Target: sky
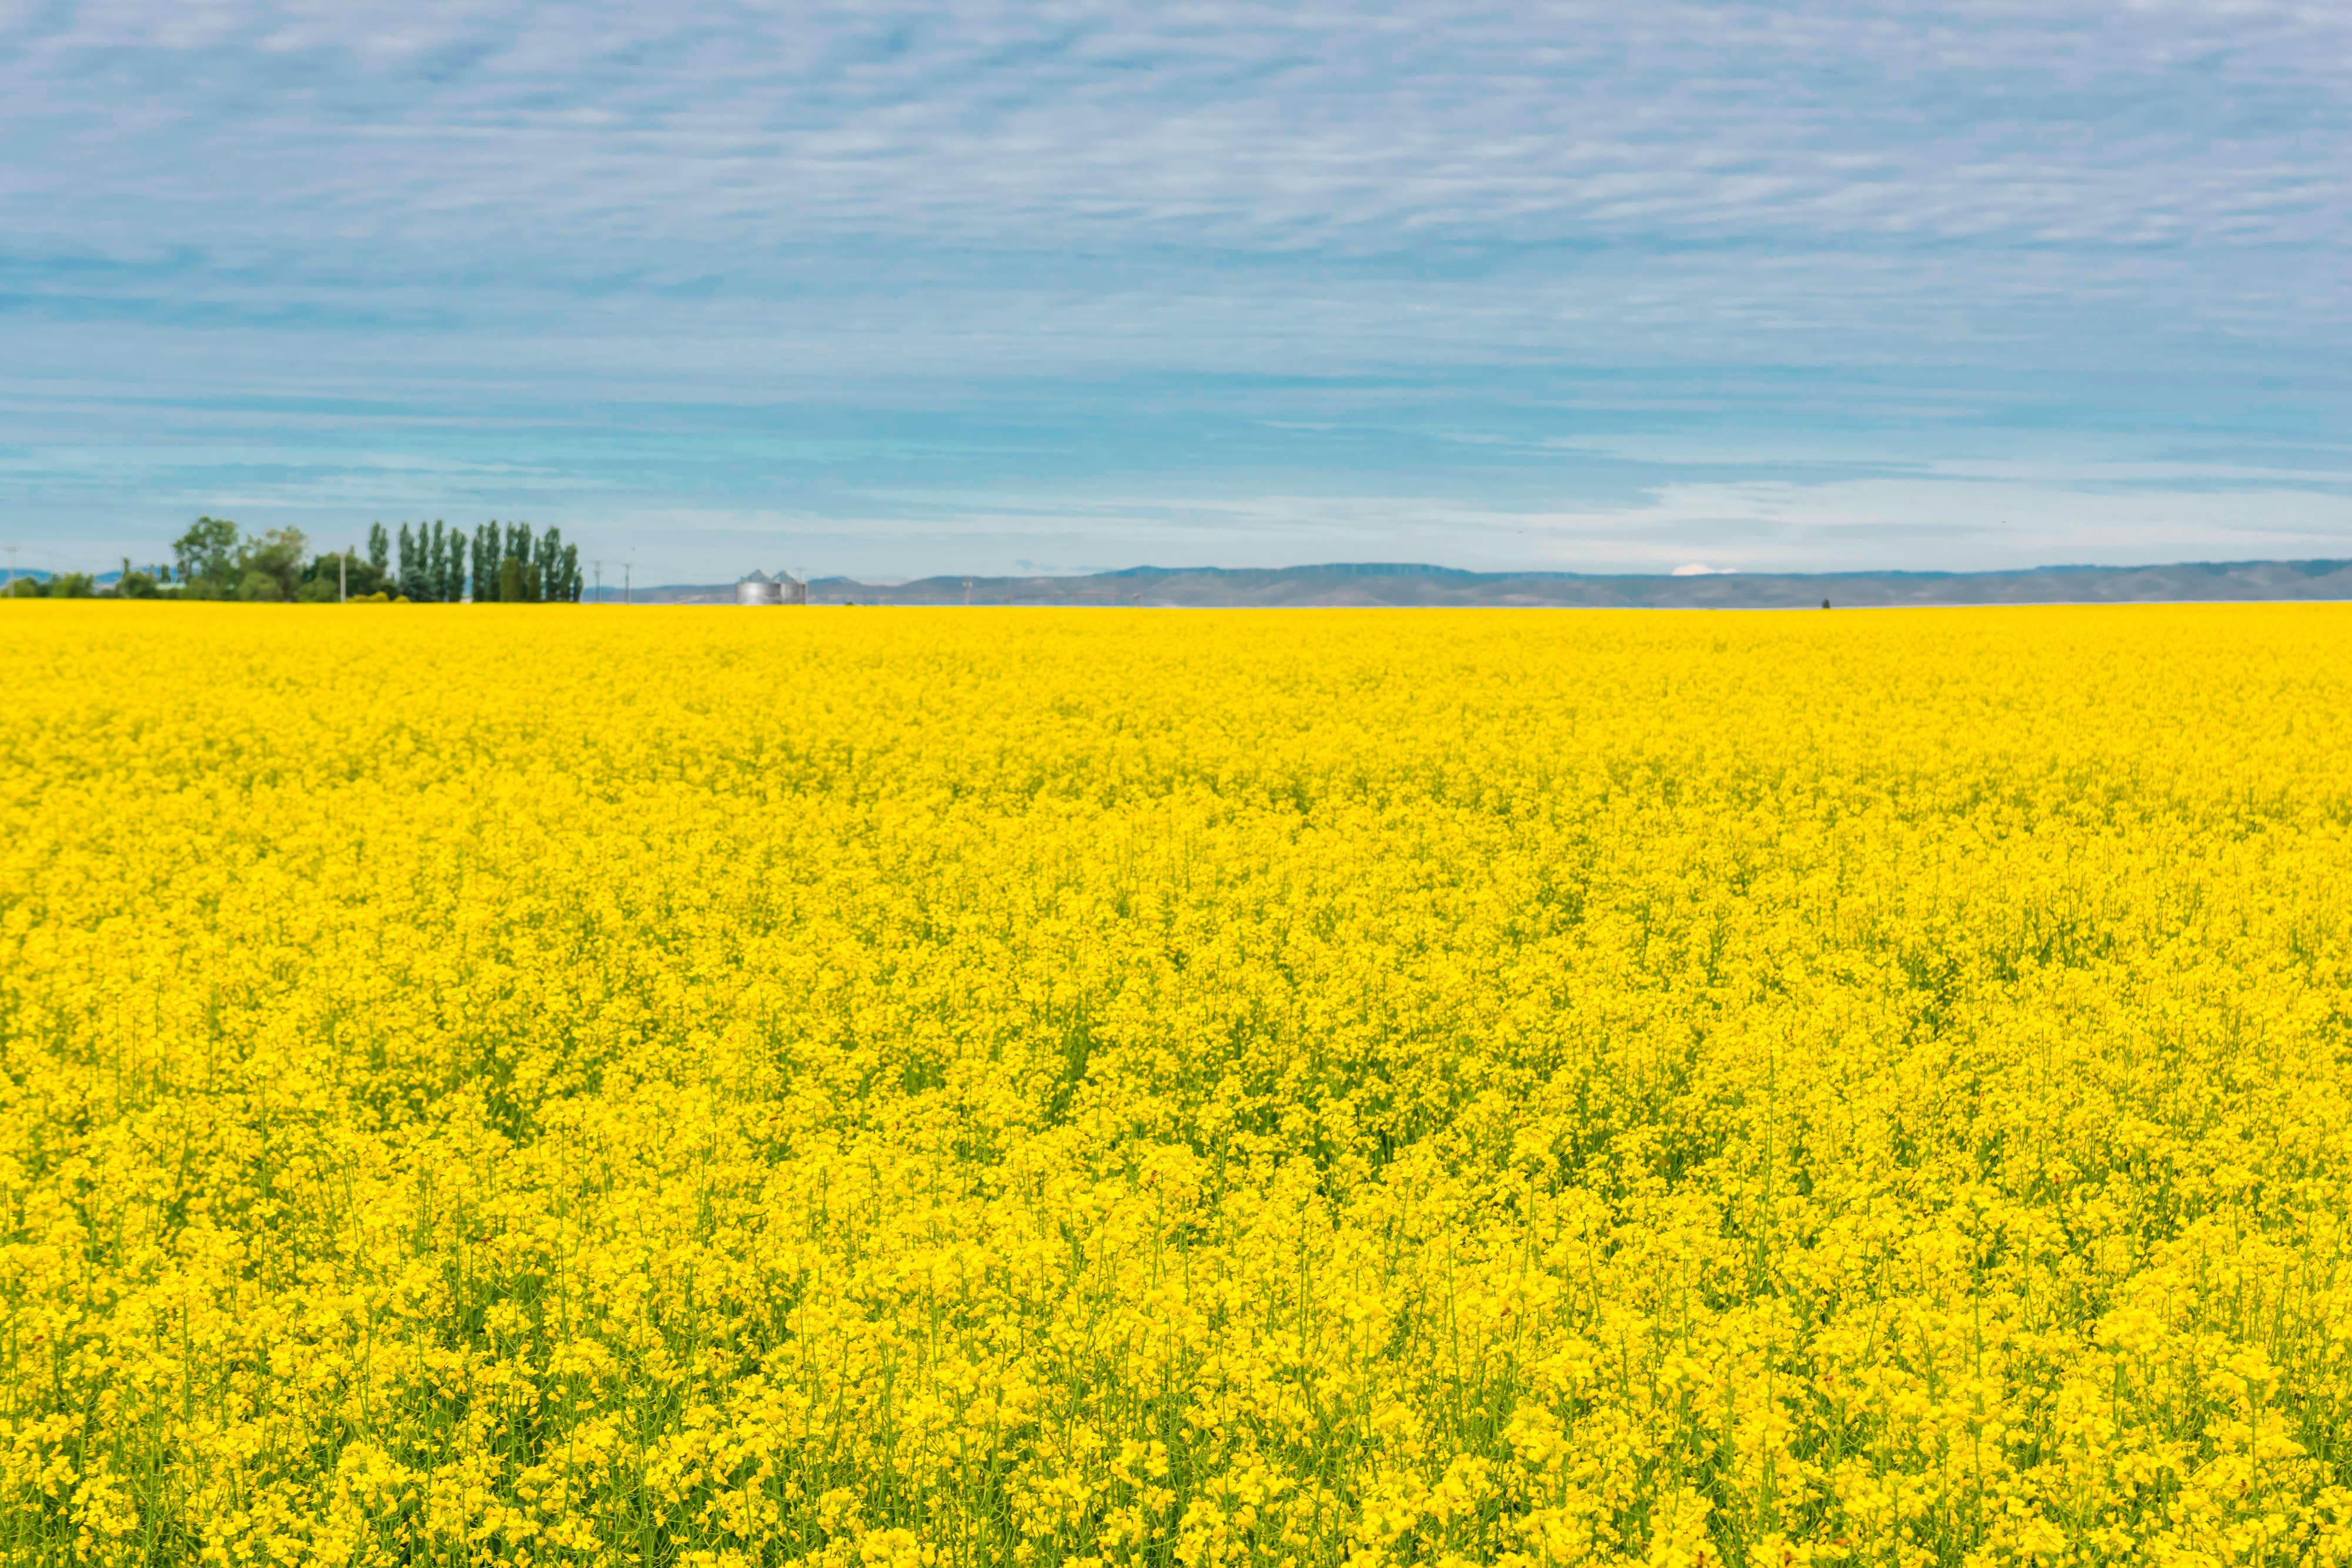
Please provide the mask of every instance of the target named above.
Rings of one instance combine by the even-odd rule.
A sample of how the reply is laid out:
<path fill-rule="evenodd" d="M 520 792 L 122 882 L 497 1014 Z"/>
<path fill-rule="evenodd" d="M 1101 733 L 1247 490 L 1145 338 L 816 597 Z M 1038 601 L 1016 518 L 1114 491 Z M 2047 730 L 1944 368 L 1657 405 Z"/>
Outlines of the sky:
<path fill-rule="evenodd" d="M 1366 560 L 1581 571 L 1930 570 L 2352 555 L 2352 5 L 2232 0 L 1460 5 L 956 0 L 933 6 L 0 0 L 0 541 L 43 570 L 152 559 L 200 512 L 343 545 L 377 519 L 557 525 L 611 580 L 718 582 L 758 566 L 866 577 Z"/>

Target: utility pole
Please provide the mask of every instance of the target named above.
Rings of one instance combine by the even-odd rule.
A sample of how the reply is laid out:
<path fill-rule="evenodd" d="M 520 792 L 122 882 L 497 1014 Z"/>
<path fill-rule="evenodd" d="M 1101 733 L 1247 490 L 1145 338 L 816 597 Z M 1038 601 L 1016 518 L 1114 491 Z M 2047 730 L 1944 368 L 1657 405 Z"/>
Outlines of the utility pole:
<path fill-rule="evenodd" d="M 351 554 L 351 547 L 347 546 L 347 549 L 339 558 L 339 603 L 348 603 L 347 580 L 347 568 Z"/>
<path fill-rule="evenodd" d="M 602 604 L 601 573 L 602 564 L 601 559 L 597 559 L 594 563 L 595 592 L 592 602 Z"/>
<path fill-rule="evenodd" d="M 6 547 L 8 557 L 8 566 L 6 593 L 13 598 L 13 587 L 16 576 L 16 564 L 18 547 L 12 543 Z"/>
<path fill-rule="evenodd" d="M 631 580 L 633 570 L 633 563 L 625 563 L 625 607 L 630 604 Z"/>

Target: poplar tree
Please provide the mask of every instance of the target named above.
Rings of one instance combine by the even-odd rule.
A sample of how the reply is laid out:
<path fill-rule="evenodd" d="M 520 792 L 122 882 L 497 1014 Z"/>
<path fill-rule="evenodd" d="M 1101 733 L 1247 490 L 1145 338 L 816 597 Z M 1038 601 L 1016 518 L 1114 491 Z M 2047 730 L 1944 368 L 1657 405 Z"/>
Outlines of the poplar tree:
<path fill-rule="evenodd" d="M 497 542 L 499 537 L 499 525 L 494 518 L 476 532 L 473 547 L 473 565 L 474 596 L 477 603 L 496 602 L 499 596 Z"/>
<path fill-rule="evenodd" d="M 535 532 L 529 523 L 502 524 L 493 518 L 473 532 L 470 544 L 463 529 L 450 533 L 450 559 L 459 573 L 469 558 L 474 602 L 579 602 L 583 590 L 578 548 L 562 542 L 560 528 Z M 446 591 L 453 600 L 464 593 L 464 577 L 460 575 Z"/>
<path fill-rule="evenodd" d="M 372 523 L 368 538 L 368 559 L 380 581 L 387 575 L 389 545 L 386 531 L 380 522 Z"/>

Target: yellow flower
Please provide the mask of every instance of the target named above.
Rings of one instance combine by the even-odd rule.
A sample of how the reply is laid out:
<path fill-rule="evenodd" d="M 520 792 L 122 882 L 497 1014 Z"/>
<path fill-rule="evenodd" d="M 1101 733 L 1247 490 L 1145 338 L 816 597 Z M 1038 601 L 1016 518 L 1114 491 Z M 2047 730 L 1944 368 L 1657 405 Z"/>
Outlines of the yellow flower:
<path fill-rule="evenodd" d="M 5 1541 L 26 1561 L 969 1568 L 1647 1563 L 1661 1568 L 2352 1563 L 2337 1415 L 2352 1396 L 2352 613 L 2336 606 L 1648 618 L 1580 613 L 636 616 L 422 606 L 402 618 L 37 601 L 0 608 L 0 1469 Z"/>

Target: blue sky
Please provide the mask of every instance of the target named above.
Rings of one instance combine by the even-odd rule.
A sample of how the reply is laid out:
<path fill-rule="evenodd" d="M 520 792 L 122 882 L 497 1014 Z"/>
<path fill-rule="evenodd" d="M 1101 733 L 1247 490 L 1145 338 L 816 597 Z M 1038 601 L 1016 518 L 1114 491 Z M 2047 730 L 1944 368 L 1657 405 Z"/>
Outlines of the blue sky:
<path fill-rule="evenodd" d="M 653 580 L 714 580 L 760 564 L 865 575 L 1380 559 L 1595 570 L 1933 568 L 2352 554 L 2352 5 L 2205 0 L 2112 4 L 1312 5 L 954 3 L 935 7 L 0 1 L 0 529 L 27 567 L 88 567 L 152 556 L 198 511 L 342 543 L 375 519 L 528 517 Z"/>

